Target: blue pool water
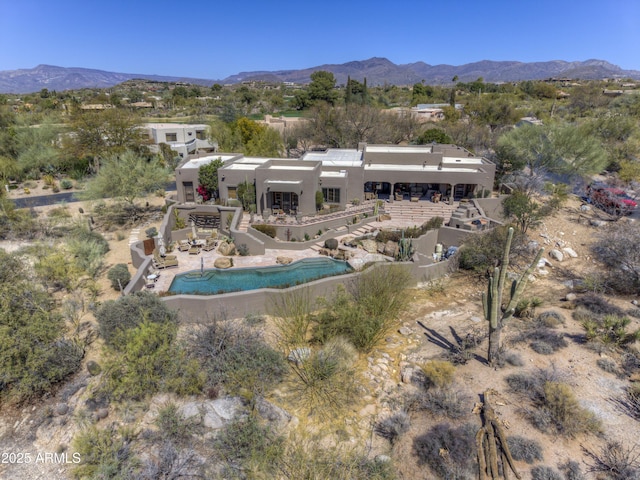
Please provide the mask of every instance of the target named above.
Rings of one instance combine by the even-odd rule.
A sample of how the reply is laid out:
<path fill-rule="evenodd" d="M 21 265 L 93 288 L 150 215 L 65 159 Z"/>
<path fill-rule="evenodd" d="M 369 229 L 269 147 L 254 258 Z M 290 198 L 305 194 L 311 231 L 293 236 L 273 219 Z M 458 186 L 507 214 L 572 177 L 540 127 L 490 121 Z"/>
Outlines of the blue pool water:
<path fill-rule="evenodd" d="M 346 262 L 324 257 L 299 260 L 288 265 L 222 270 L 205 270 L 203 275 L 199 272 L 192 272 L 176 275 L 168 291 L 177 294 L 194 294 L 207 295 L 266 288 L 284 288 L 312 281 L 320 278 L 347 273 L 354 271 Z"/>

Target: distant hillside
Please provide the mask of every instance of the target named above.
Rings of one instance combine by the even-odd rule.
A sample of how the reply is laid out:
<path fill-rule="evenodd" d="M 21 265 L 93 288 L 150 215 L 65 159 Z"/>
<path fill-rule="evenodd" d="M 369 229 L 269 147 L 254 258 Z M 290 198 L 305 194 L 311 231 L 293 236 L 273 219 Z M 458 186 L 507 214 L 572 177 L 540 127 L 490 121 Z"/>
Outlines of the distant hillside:
<path fill-rule="evenodd" d="M 138 74 L 118 73 L 99 70 L 73 67 L 69 68 L 46 65 L 39 65 L 32 69 L 24 69 L 5 71 L 0 71 L 0 93 L 16 93 L 14 94 L 37 92 L 45 88 L 58 91 L 87 88 L 107 88 L 132 79 L 144 79 L 165 82 L 176 82 L 181 81 L 212 86 L 214 82 L 210 80 L 194 79 L 179 77 Z"/>
<path fill-rule="evenodd" d="M 579 62 L 555 61 L 526 63 L 513 61 L 480 61 L 459 66 L 445 65 L 431 65 L 421 62 L 397 65 L 385 58 L 374 58 L 362 61 L 354 61 L 342 64 L 328 64 L 297 70 L 263 71 L 244 72 L 216 81 L 224 84 L 255 81 L 308 83 L 313 71 L 324 70 L 333 72 L 338 84 L 345 84 L 348 76 L 361 82 L 366 76 L 369 86 L 387 84 L 408 85 L 423 81 L 428 84 L 449 84 L 454 76 L 464 83 L 481 77 L 487 82 L 501 82 L 544 79 L 555 77 L 565 77 L 577 79 L 632 78 L 640 80 L 640 71 L 626 70 L 602 60 L 590 60 Z M 38 91 L 44 88 L 51 90 L 62 90 L 86 88 L 107 88 L 134 78 L 168 82 L 182 81 L 202 85 L 213 85 L 214 80 L 140 74 L 128 74 L 81 68 L 68 68 L 45 65 L 40 65 L 32 69 L 0 71 L 0 93 L 25 93 Z"/>

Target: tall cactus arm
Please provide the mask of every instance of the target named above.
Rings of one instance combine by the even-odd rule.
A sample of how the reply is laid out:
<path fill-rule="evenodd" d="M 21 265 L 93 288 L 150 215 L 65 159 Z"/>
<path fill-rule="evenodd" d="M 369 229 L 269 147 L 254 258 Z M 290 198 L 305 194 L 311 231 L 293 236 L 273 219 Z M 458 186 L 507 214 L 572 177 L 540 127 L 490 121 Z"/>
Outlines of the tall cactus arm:
<path fill-rule="evenodd" d="M 502 305 L 502 293 L 504 290 L 505 283 L 509 264 L 510 249 L 514 233 L 513 227 L 509 227 L 507 234 L 507 237 L 503 253 L 502 261 L 500 267 L 500 273 L 497 288 L 499 296 L 498 301 L 498 305 Z"/>
<path fill-rule="evenodd" d="M 514 292 L 510 299 L 509 303 L 504 313 L 503 319 L 509 318 L 513 315 L 516 306 L 523 292 L 527 282 L 529 276 L 530 276 L 540 260 L 545 249 L 540 248 L 535 258 L 525 271 L 517 282 L 515 287 Z"/>

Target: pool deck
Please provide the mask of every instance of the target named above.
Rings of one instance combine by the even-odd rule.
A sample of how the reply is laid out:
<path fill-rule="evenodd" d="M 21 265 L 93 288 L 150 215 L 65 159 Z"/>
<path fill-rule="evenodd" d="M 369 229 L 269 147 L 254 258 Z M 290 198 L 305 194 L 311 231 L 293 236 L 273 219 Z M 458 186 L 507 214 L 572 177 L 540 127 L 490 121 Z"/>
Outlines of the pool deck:
<path fill-rule="evenodd" d="M 205 270 L 214 268 L 214 263 L 217 258 L 223 257 L 216 249 L 209 252 L 202 251 L 196 255 L 192 255 L 187 252 L 175 251 L 171 253 L 177 257 L 179 266 L 160 270 L 160 275 L 155 284 L 154 290 L 157 292 L 168 291 L 175 275 L 191 271 L 199 271 L 203 264 Z M 303 250 L 267 249 L 263 255 L 233 256 L 233 268 L 273 266 L 278 265 L 277 257 L 287 257 L 295 261 L 307 258 L 327 257 L 320 254 L 312 248 Z M 370 260 L 371 255 L 361 249 L 350 249 L 341 245 L 340 249 L 344 248 L 353 253 L 350 262 L 356 268 Z"/>

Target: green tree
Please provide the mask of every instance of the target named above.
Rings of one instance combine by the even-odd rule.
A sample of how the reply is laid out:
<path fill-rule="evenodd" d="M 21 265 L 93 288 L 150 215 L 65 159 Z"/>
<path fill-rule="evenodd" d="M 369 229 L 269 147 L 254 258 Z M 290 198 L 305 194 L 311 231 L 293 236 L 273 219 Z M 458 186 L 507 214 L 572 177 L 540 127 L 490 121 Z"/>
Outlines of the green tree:
<path fill-rule="evenodd" d="M 508 197 L 504 199 L 502 203 L 505 217 L 514 219 L 517 223 L 522 233 L 526 233 L 529 228 L 536 225 L 544 215 L 544 211 L 537 202 L 530 197 L 526 192 L 520 190 L 516 190 Z"/>
<path fill-rule="evenodd" d="M 112 154 L 106 158 L 101 169 L 92 179 L 88 181 L 84 190 L 78 194 L 80 198 L 91 200 L 106 198 L 121 199 L 132 206 L 137 198 L 164 188 L 169 180 L 168 172 L 157 161 L 144 158 L 131 151 L 126 151 L 121 154 Z"/>
<path fill-rule="evenodd" d="M 331 105 L 335 104 L 337 100 L 338 94 L 335 89 L 336 80 L 332 72 L 325 71 L 317 71 L 310 74 L 311 82 L 308 87 L 309 98 L 312 103 L 315 103 L 319 101 L 324 101 Z"/>
<path fill-rule="evenodd" d="M 219 181 L 218 174 L 218 169 L 222 167 L 225 164 L 219 156 L 218 158 L 206 164 L 199 167 L 198 178 L 199 185 L 201 185 L 209 193 L 210 197 L 217 198 L 218 196 Z"/>
<path fill-rule="evenodd" d="M 449 144 L 453 143 L 451 137 L 441 130 L 436 128 L 432 128 L 425 130 L 416 140 L 417 145 L 424 145 L 432 143 Z"/>

